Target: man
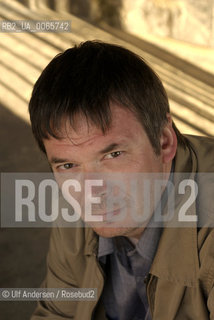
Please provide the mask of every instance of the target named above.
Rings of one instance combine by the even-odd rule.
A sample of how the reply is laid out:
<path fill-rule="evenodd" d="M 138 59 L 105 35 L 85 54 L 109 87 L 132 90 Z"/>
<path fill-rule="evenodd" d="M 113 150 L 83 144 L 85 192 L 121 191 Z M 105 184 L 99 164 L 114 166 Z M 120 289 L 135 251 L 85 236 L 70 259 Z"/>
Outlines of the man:
<path fill-rule="evenodd" d="M 167 182 L 161 189 L 158 199 L 151 204 L 149 213 L 145 219 L 145 212 L 148 206 L 148 197 L 143 197 L 132 206 L 132 190 L 126 193 L 126 206 L 119 205 L 111 210 L 101 204 L 95 212 L 96 221 L 89 219 L 87 226 L 72 228 L 53 228 L 48 256 L 47 275 L 42 286 L 53 288 L 97 288 L 97 301 L 40 301 L 32 319 L 99 319 L 115 319 L 126 320 L 153 319 L 157 320 L 214 319 L 214 233 L 211 228 L 199 228 L 195 219 L 190 227 L 168 226 L 164 223 L 154 226 L 153 216 L 165 210 L 171 193 L 167 192 L 169 183 L 176 180 L 176 173 L 187 173 L 194 177 L 200 172 L 214 172 L 214 149 L 213 140 L 203 137 L 183 136 L 174 125 L 170 114 L 167 96 L 160 80 L 148 65 L 137 55 L 119 46 L 98 42 L 89 41 L 64 52 L 53 59 L 43 72 L 35 85 L 29 107 L 33 133 L 42 151 L 46 153 L 48 160 L 60 186 L 63 186 L 60 178 L 65 172 L 67 176 L 83 174 L 86 178 L 98 174 L 112 177 L 122 174 L 125 186 L 130 185 L 129 175 L 140 177 L 149 174 L 151 182 L 159 181 L 159 177 Z M 170 210 L 175 216 L 187 203 L 179 184 L 180 195 L 176 196 L 174 207 Z M 195 200 L 190 207 L 191 214 L 196 218 L 199 213 Z M 107 197 L 106 186 L 100 184 L 99 193 L 100 197 Z M 113 191 L 118 192 L 119 188 L 112 186 Z M 147 180 L 136 178 L 138 183 Z M 133 211 L 139 219 L 133 219 Z M 150 193 L 153 197 L 154 191 L 153 187 Z M 115 219 L 122 214 L 123 219 Z"/>

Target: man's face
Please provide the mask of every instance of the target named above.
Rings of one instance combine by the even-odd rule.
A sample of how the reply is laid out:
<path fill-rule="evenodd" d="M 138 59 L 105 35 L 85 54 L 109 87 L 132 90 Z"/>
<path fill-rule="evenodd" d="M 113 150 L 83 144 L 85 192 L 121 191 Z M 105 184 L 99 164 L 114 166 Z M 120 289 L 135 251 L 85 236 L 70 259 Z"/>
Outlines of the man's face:
<path fill-rule="evenodd" d="M 128 176 L 131 173 L 154 173 L 167 171 L 162 159 L 162 154 L 156 155 L 146 134 L 142 126 L 131 111 L 114 105 L 112 109 L 112 123 L 110 129 L 104 134 L 100 129 L 93 125 L 88 124 L 85 118 L 81 117 L 77 117 L 75 123 L 76 129 L 74 130 L 68 123 L 62 129 L 63 138 L 59 140 L 52 137 L 44 140 L 44 143 L 48 159 L 51 165 L 53 172 L 57 174 L 62 173 L 75 174 L 82 173 L 88 176 L 98 173 L 115 177 L 118 172 Z M 138 236 L 142 231 L 145 226 L 136 222 L 137 224 L 129 223 L 131 211 L 128 210 L 124 223 L 116 222 L 89 223 L 92 228 L 100 235 L 107 237 L 122 235 L 132 237 Z M 104 209 L 101 213 L 105 220 L 107 213 Z M 142 212 L 142 207 L 137 209 Z M 117 208 L 117 213 L 122 208 Z"/>

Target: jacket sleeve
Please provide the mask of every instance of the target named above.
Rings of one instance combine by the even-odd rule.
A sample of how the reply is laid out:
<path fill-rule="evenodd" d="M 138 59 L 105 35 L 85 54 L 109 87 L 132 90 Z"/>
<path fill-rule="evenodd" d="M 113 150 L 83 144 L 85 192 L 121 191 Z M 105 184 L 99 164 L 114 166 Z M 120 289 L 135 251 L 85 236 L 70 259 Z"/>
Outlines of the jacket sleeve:
<path fill-rule="evenodd" d="M 214 287 L 213 287 L 209 295 L 208 300 L 208 307 L 210 314 L 210 320 L 214 320 Z"/>
<path fill-rule="evenodd" d="M 203 293 L 207 300 L 207 306 L 209 313 L 209 318 L 210 320 L 214 320 L 214 229 L 206 228 L 202 228 L 199 233 L 200 234 L 202 235 L 202 239 L 206 239 L 203 243 L 202 247 L 200 251 L 200 262 L 201 266 L 199 275 L 200 281 L 201 286 L 203 290 Z M 205 236 L 207 232 L 209 234 L 205 237 L 203 234 L 204 232 Z"/>
<path fill-rule="evenodd" d="M 54 228 L 51 233 L 50 244 L 49 250 L 47 258 L 47 274 L 45 279 L 41 286 L 43 288 L 72 288 L 77 287 L 75 280 L 72 277 L 72 270 L 69 269 L 69 265 L 66 263 L 66 259 L 65 254 L 63 249 L 65 244 L 63 242 L 63 238 L 61 233 L 60 228 Z M 39 301 L 36 309 L 31 318 L 31 320 L 49 319 L 54 320 L 70 319 L 74 319 L 76 304 L 74 301 Z"/>

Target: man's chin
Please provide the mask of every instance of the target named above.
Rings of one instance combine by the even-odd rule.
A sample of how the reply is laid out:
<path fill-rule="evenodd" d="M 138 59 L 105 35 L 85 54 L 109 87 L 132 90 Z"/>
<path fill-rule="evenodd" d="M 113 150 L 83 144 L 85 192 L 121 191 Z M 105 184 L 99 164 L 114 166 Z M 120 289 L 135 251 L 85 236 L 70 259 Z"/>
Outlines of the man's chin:
<path fill-rule="evenodd" d="M 119 228 L 103 227 L 92 227 L 92 228 L 95 232 L 96 233 L 100 236 L 108 238 L 122 235 L 126 232 L 126 228 L 122 228 L 118 229 Z"/>
<path fill-rule="evenodd" d="M 108 238 L 119 236 L 127 236 L 127 237 L 131 236 L 136 232 L 136 228 L 124 227 L 117 228 L 109 227 L 92 227 L 92 228 L 96 234 L 97 233 L 100 236 Z"/>

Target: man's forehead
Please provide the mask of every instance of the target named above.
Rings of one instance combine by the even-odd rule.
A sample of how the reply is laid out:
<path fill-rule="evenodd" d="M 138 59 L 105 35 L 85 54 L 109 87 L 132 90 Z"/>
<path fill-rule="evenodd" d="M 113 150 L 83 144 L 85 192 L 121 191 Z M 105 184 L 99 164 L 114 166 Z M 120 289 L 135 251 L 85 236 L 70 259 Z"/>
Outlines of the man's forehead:
<path fill-rule="evenodd" d="M 81 134 L 77 132 L 74 133 L 72 128 L 70 132 L 68 132 L 59 139 L 51 136 L 49 136 L 49 139 L 45 139 L 44 141 L 44 145 L 47 146 L 47 145 L 51 146 L 62 147 L 79 147 L 83 148 L 92 145 L 99 146 L 99 145 L 101 146 L 99 147 L 112 145 L 112 147 L 118 145 L 118 146 L 126 144 L 127 140 L 130 138 L 128 134 L 127 135 L 119 134 L 115 134 L 110 130 L 104 133 L 103 133 L 101 129 L 97 128 L 93 131 L 89 131 L 88 134 Z"/>
<path fill-rule="evenodd" d="M 63 141 L 65 142 L 69 140 L 74 145 L 80 145 L 86 143 L 92 143 L 94 140 L 105 136 L 105 135 L 100 128 L 98 128 L 95 126 L 83 126 L 76 128 L 74 128 L 70 125 L 66 127 L 66 130 L 62 131 L 62 137 L 61 141 Z"/>
<path fill-rule="evenodd" d="M 96 125 L 89 119 L 82 115 L 76 115 L 71 124 L 69 119 L 64 118 L 60 130 L 60 134 L 61 140 L 69 138 L 75 144 L 81 144 L 81 141 L 88 141 L 96 139 L 96 138 L 112 136 L 130 136 L 130 133 L 138 127 L 142 128 L 141 124 L 137 120 L 136 118 L 130 110 L 121 107 L 115 106 L 112 110 L 111 114 L 112 116 L 111 122 L 109 128 L 106 129 L 104 133 L 100 126 Z"/>
<path fill-rule="evenodd" d="M 111 122 L 110 127 L 103 132 L 102 129 L 93 123 L 83 115 L 76 115 L 72 122 L 67 118 L 62 119 L 61 126 L 59 130 L 59 134 L 60 140 L 49 136 L 49 140 L 44 140 L 44 143 L 46 150 L 51 148 L 52 150 L 56 147 L 61 149 L 65 149 L 68 147 L 74 149 L 79 148 L 83 149 L 86 147 L 90 146 L 97 149 L 101 149 L 103 144 L 103 148 L 111 144 L 119 144 L 117 145 L 127 144 L 129 140 L 135 139 L 141 135 L 141 139 L 145 133 L 141 124 L 136 118 L 134 114 L 129 110 L 125 108 L 116 105 L 110 109 L 112 109 L 111 116 L 112 121 Z"/>

